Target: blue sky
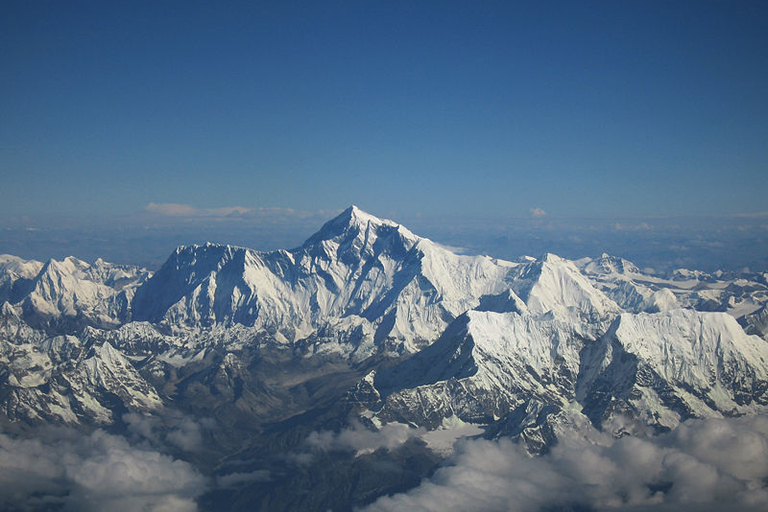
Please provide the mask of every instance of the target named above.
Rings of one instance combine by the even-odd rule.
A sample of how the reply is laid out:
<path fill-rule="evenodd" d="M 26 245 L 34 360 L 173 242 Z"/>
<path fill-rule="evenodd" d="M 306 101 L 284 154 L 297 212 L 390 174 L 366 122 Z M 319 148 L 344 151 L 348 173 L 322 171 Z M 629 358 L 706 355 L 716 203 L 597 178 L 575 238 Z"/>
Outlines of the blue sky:
<path fill-rule="evenodd" d="M 199 237 L 220 238 L 246 228 L 278 231 L 290 223 L 291 240 L 300 240 L 349 203 L 418 228 L 420 218 L 426 231 L 446 220 L 470 233 L 480 219 L 499 221 L 502 227 L 523 219 L 532 224 L 587 218 L 619 227 L 619 219 L 692 219 L 751 219 L 752 232 L 766 239 L 768 179 L 768 2 L 703 0 L 579 2 L 443 1 L 212 2 L 190 1 L 5 1 L 0 5 L 0 226 L 10 230 L 0 240 L 0 252 L 24 251 L 13 231 L 97 226 L 102 232 L 129 227 L 173 230 L 177 237 L 207 223 Z M 68 239 L 59 232 L 42 239 Z"/>
<path fill-rule="evenodd" d="M 0 4 L 0 171 L 0 216 L 125 214 L 144 210 L 148 204 L 183 204 L 206 209 L 276 207 L 309 210 L 338 209 L 354 202 L 373 212 L 526 215 L 533 207 L 558 215 L 647 215 L 751 213 L 768 210 L 768 5 L 764 2 L 681 1 L 561 2 L 394 2 L 386 1 L 300 2 L 74 2 L 9 0 Z"/>

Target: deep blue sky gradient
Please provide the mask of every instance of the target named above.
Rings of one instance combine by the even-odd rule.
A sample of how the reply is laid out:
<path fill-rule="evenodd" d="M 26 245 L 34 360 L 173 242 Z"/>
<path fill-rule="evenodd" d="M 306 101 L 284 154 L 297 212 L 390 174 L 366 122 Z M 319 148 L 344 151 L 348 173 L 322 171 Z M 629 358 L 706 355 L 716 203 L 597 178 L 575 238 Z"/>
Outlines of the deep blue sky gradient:
<path fill-rule="evenodd" d="M 395 217 L 416 215 L 521 216 L 538 207 L 555 216 L 727 215 L 768 211 L 768 2 L 703 0 L 579 2 L 404 2 L 394 1 L 220 2 L 174 1 L 80 2 L 5 0 L 0 5 L 0 220 L 57 216 L 112 218 L 142 212 L 149 203 L 176 203 L 211 209 L 234 206 L 338 210 L 354 203 L 376 214 Z"/>

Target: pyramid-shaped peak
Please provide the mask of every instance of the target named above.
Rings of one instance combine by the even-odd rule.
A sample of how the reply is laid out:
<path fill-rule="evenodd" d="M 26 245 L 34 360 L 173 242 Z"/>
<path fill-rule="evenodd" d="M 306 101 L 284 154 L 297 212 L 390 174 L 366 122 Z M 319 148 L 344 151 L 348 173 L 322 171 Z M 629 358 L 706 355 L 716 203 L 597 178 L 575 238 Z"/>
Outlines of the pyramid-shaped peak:
<path fill-rule="evenodd" d="M 365 211 L 354 205 L 352 205 L 345 210 L 336 217 L 325 223 L 320 230 L 307 240 L 306 244 L 311 244 L 323 240 L 329 240 L 350 234 L 355 234 L 364 233 L 372 228 L 374 231 L 378 231 L 382 228 L 388 228 L 399 231 L 408 238 L 418 238 L 401 225 L 391 220 L 379 218 Z"/>
<path fill-rule="evenodd" d="M 346 220 L 349 225 L 366 225 L 370 223 L 377 225 L 396 225 L 396 223 L 390 220 L 379 218 L 361 209 L 355 205 L 352 205 L 336 218 Z"/>
<path fill-rule="evenodd" d="M 542 263 L 556 264 L 560 264 L 569 263 L 569 261 L 555 254 L 547 252 L 538 258 L 538 261 Z"/>
<path fill-rule="evenodd" d="M 41 274 L 48 274 L 52 273 L 63 274 L 73 274 L 79 271 L 81 271 L 89 267 L 87 263 L 72 256 L 68 256 L 61 260 L 49 259 L 42 268 Z"/>
<path fill-rule="evenodd" d="M 616 274 L 639 273 L 640 271 L 636 265 L 630 261 L 617 256 L 612 256 L 607 253 L 602 253 L 600 257 L 595 259 L 585 258 L 580 265 L 581 269 L 588 274 L 600 274 L 605 275 Z"/>
<path fill-rule="evenodd" d="M 599 290 L 583 275 L 572 261 L 547 252 L 534 262 L 520 266 L 512 284 L 512 289 L 525 303 L 530 313 L 540 315 L 551 311 L 556 314 L 574 311 L 584 320 L 591 322 L 601 320 L 609 316 L 618 314 L 620 308 Z"/>

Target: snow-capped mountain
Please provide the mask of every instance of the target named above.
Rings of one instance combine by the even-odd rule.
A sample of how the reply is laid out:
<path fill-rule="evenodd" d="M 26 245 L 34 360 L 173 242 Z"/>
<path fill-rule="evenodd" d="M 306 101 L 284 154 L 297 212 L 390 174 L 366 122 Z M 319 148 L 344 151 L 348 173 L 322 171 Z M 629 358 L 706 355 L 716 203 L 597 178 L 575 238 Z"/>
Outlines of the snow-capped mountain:
<path fill-rule="evenodd" d="M 608 255 L 572 261 L 551 254 L 509 262 L 485 256 L 460 255 L 391 221 L 380 219 L 352 206 L 330 221 L 298 248 L 268 252 L 215 244 L 178 247 L 156 273 L 97 260 L 92 265 L 72 257 L 44 263 L 0 255 L 0 411 L 9 424 L 66 424 L 88 428 L 102 426 L 134 432 L 136 418 L 171 418 L 186 414 L 211 420 L 211 458 L 219 461 L 254 450 L 300 449 L 310 430 L 329 426 L 337 429 L 351 421 L 384 431 L 390 425 L 418 427 L 426 443 L 471 433 L 520 439 L 532 453 L 545 451 L 555 444 L 568 426 L 583 425 L 614 435 L 674 429 L 685 419 L 759 414 L 768 406 L 768 282 L 763 274 L 710 274 L 682 269 L 665 276 L 642 270 L 629 261 Z M 273 459 L 278 466 L 291 458 L 283 453 Z"/>
<path fill-rule="evenodd" d="M 725 314 L 678 309 L 656 314 L 623 314 L 616 319 L 606 335 L 584 352 L 578 398 L 588 416 L 599 427 L 608 416 L 620 414 L 640 419 L 646 424 L 661 430 L 675 428 L 681 421 L 692 417 L 733 416 L 749 413 L 756 406 L 768 406 L 768 343 L 756 336 L 747 335 L 732 316 Z"/>
<path fill-rule="evenodd" d="M 375 348 L 386 341 L 397 350 L 411 352 L 435 339 L 451 320 L 478 304 L 482 296 L 505 290 L 504 279 L 514 265 L 485 257 L 456 255 L 426 239 L 418 237 L 394 222 L 378 219 L 353 206 L 329 222 L 298 249 L 265 253 L 243 248 L 208 244 L 201 246 L 180 247 L 147 283 L 137 290 L 132 306 L 134 320 L 158 322 L 177 328 L 207 327 L 216 324 L 240 324 L 268 330 L 286 342 L 295 342 L 323 329 L 365 332 L 357 347 L 345 347 L 368 357 Z"/>
<path fill-rule="evenodd" d="M 0 255 L 0 299 L 17 309 L 31 325 L 43 327 L 49 324 L 67 324 L 72 331 L 87 325 L 114 327 L 120 325 L 126 317 L 134 290 L 151 275 L 148 271 L 134 267 L 109 264 L 100 259 L 91 265 L 74 257 L 68 257 L 61 261 L 51 260 L 45 263 L 23 260 L 9 255 Z"/>
<path fill-rule="evenodd" d="M 574 263 L 552 254 L 546 254 L 542 258 L 521 266 L 510 278 L 511 287 L 526 303 L 528 313 L 538 316 L 549 314 L 561 319 L 586 322 L 590 324 L 597 324 L 616 315 L 621 310 L 616 304 L 593 286 L 586 277 L 579 272 Z"/>

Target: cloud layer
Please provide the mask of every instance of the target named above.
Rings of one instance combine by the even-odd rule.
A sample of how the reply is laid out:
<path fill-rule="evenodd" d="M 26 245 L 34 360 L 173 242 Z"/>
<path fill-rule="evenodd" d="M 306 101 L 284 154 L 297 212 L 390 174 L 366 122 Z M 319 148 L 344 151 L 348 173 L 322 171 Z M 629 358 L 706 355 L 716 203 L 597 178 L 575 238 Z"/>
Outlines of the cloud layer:
<path fill-rule="evenodd" d="M 186 204 L 170 203 L 154 203 L 150 202 L 146 207 L 146 211 L 153 214 L 176 217 L 205 218 L 233 218 L 245 216 L 252 213 L 253 209 L 237 206 L 206 209 Z"/>
<path fill-rule="evenodd" d="M 93 512 L 105 510 L 135 511 L 190 512 L 197 510 L 195 499 L 207 488 L 207 480 L 189 464 L 153 450 L 131 446 L 125 438 L 108 434 L 100 430 L 86 436 L 67 429 L 51 429 L 40 432 L 41 436 L 35 439 L 17 439 L 5 434 L 0 434 L 0 509 L 28 511 L 54 509 Z"/>
<path fill-rule="evenodd" d="M 391 449 L 397 448 L 406 442 L 412 437 L 425 433 L 424 429 L 417 429 L 401 423 L 391 423 L 384 425 L 379 431 L 370 431 L 357 422 L 349 428 L 337 432 L 325 431 L 312 431 L 305 442 L 310 448 L 325 451 L 353 451 L 358 454 L 370 453 L 382 448 Z"/>
<path fill-rule="evenodd" d="M 289 208 L 269 207 L 250 208 L 239 206 L 228 206 L 213 208 L 201 208 L 190 204 L 170 203 L 158 203 L 150 202 L 145 206 L 144 211 L 152 215 L 157 216 L 199 221 L 206 220 L 241 220 L 280 221 L 300 219 L 313 219 L 317 218 L 327 220 L 338 214 L 339 210 L 323 210 L 315 212 L 311 212 Z"/>
<path fill-rule="evenodd" d="M 460 442 L 451 465 L 439 469 L 432 477 L 410 492 L 381 498 L 367 508 L 365 512 L 428 511 L 516 512 L 561 509 L 641 511 L 677 510 L 684 506 L 689 509 L 727 511 L 762 511 L 768 500 L 768 417 L 750 418 L 688 421 L 671 433 L 653 438 L 624 437 L 614 442 L 604 439 L 602 444 L 561 444 L 544 456 L 532 459 L 518 446 L 507 440 L 493 441 L 479 440 Z"/>

